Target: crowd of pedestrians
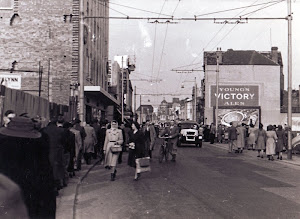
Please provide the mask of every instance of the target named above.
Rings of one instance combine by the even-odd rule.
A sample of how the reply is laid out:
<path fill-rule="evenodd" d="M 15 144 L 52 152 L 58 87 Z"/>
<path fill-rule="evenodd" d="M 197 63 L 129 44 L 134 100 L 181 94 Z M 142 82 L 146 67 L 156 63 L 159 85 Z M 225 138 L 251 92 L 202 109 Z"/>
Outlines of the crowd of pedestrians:
<path fill-rule="evenodd" d="M 19 200 L 23 200 L 26 207 L 26 211 L 20 211 L 19 215 L 13 216 L 10 218 L 55 218 L 56 206 L 56 198 L 59 194 L 59 190 L 68 185 L 68 180 L 76 175 L 76 171 L 80 171 L 82 162 L 90 165 L 93 158 L 104 159 L 103 154 L 103 149 L 106 130 L 106 122 L 100 122 L 100 125 L 96 119 L 89 124 L 82 126 L 80 125 L 81 121 L 77 118 L 72 121 L 65 121 L 63 115 L 59 115 L 50 119 L 48 123 L 40 120 L 39 118 L 29 118 L 28 114 L 24 113 L 17 116 L 14 111 L 10 110 L 4 113 L 3 125 L 0 129 L 0 173 L 0 177 L 5 178 L 6 182 L 12 181 L 5 197 L 11 199 L 7 202 L 3 201 L 2 204 L 8 213 L 12 205 L 11 200 Z"/>
<path fill-rule="evenodd" d="M 238 123 L 230 123 L 231 126 L 227 129 L 228 133 L 228 152 L 242 153 L 245 148 L 249 150 L 257 150 L 258 152 L 257 158 L 258 157 L 264 158 L 265 155 L 270 160 L 274 160 L 274 156 L 278 156 L 276 158 L 282 160 L 282 153 L 286 150 L 287 144 L 287 130 L 284 130 L 281 125 L 275 126 L 277 125 L 268 125 L 265 131 L 263 124 L 259 123 L 259 128 L 255 128 L 252 124 L 247 131 L 244 124 Z"/>
<path fill-rule="evenodd" d="M 134 180 L 138 180 L 142 172 L 150 171 L 150 161 L 158 134 L 155 126 L 148 121 L 146 121 L 141 128 L 138 123 L 133 121 L 119 124 L 114 120 L 109 123 L 106 121 L 93 120 L 89 123 L 83 125 L 79 119 L 75 119 L 71 121 L 66 121 L 63 115 L 59 115 L 50 119 L 48 122 L 42 121 L 38 118 L 31 118 L 25 113 L 17 116 L 14 111 L 10 110 L 4 113 L 3 125 L 0 129 L 0 177 L 3 181 L 8 182 L 5 186 L 10 188 L 6 191 L 5 198 L 13 196 L 15 201 L 14 205 L 21 208 L 15 211 L 16 218 L 20 217 L 25 218 L 55 218 L 56 206 L 56 198 L 62 188 L 68 186 L 69 179 L 75 176 L 77 171 L 81 171 L 81 165 L 83 162 L 89 165 L 93 164 L 92 159 L 99 159 L 101 164 L 110 172 L 110 180 L 115 181 L 117 172 L 117 164 L 122 163 L 123 152 L 128 151 L 128 165 L 135 168 Z M 4 203 L 3 207 L 8 213 L 13 206 L 11 202 Z M 173 159 L 176 155 L 174 151 Z"/>

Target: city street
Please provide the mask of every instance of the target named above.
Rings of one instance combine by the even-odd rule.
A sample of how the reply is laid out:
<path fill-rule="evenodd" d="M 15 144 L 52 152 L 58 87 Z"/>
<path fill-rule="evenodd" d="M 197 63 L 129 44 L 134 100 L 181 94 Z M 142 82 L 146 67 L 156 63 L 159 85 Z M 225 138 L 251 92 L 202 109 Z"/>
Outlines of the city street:
<path fill-rule="evenodd" d="M 103 165 L 96 165 L 89 173 L 79 188 L 77 203 L 75 207 L 75 218 L 208 218 L 300 218 L 300 166 L 292 165 L 277 160 L 273 161 L 256 157 L 256 152 L 246 150 L 243 154 L 230 154 L 219 146 L 204 143 L 202 148 L 182 147 L 178 149 L 178 158 L 176 162 L 158 162 L 158 144 L 155 152 L 155 156 L 151 164 L 152 172 L 142 174 L 140 181 L 134 181 L 134 169 L 126 165 L 127 153 L 123 154 L 124 162 L 118 168 L 116 181 L 110 182 L 110 172 L 104 169 Z"/>

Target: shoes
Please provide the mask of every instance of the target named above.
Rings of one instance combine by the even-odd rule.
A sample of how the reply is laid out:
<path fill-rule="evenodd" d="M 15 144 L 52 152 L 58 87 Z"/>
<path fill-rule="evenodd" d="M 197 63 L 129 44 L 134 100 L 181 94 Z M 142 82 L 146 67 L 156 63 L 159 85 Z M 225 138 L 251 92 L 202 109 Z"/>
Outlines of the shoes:
<path fill-rule="evenodd" d="M 115 181 L 115 174 L 113 173 L 111 173 L 111 181 Z"/>
<path fill-rule="evenodd" d="M 276 158 L 279 159 L 279 156 Z"/>
<path fill-rule="evenodd" d="M 257 157 L 260 157 L 260 155 L 257 155 Z"/>
<path fill-rule="evenodd" d="M 138 181 L 140 177 L 140 173 L 137 173 L 137 177 L 133 179 L 136 181 Z"/>
<path fill-rule="evenodd" d="M 263 155 L 260 157 L 263 158 Z"/>
<path fill-rule="evenodd" d="M 274 158 L 272 156 L 271 160 L 274 161 Z"/>
<path fill-rule="evenodd" d="M 282 156 L 280 156 L 280 160 L 282 160 Z"/>

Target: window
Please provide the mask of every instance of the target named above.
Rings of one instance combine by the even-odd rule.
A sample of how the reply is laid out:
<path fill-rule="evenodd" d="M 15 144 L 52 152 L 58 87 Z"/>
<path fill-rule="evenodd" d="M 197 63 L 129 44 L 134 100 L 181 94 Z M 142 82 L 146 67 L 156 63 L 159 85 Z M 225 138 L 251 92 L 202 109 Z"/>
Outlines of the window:
<path fill-rule="evenodd" d="M 11 0 L 0 0 L 0 9 L 13 9 L 13 2 L 15 1 Z"/>

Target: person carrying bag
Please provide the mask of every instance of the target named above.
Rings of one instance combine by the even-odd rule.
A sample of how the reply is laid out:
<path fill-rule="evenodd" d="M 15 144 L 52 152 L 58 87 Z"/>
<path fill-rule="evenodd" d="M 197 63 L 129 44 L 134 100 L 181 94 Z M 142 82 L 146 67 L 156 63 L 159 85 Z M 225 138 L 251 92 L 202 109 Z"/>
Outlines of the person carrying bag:
<path fill-rule="evenodd" d="M 140 126 L 137 122 L 133 122 L 132 125 L 132 132 L 130 135 L 129 148 L 131 153 L 129 154 L 128 163 L 131 166 L 136 168 L 134 180 L 136 180 L 137 181 L 140 177 L 140 173 L 150 171 L 150 157 L 145 157 L 145 140 L 143 132 L 139 130 Z"/>

